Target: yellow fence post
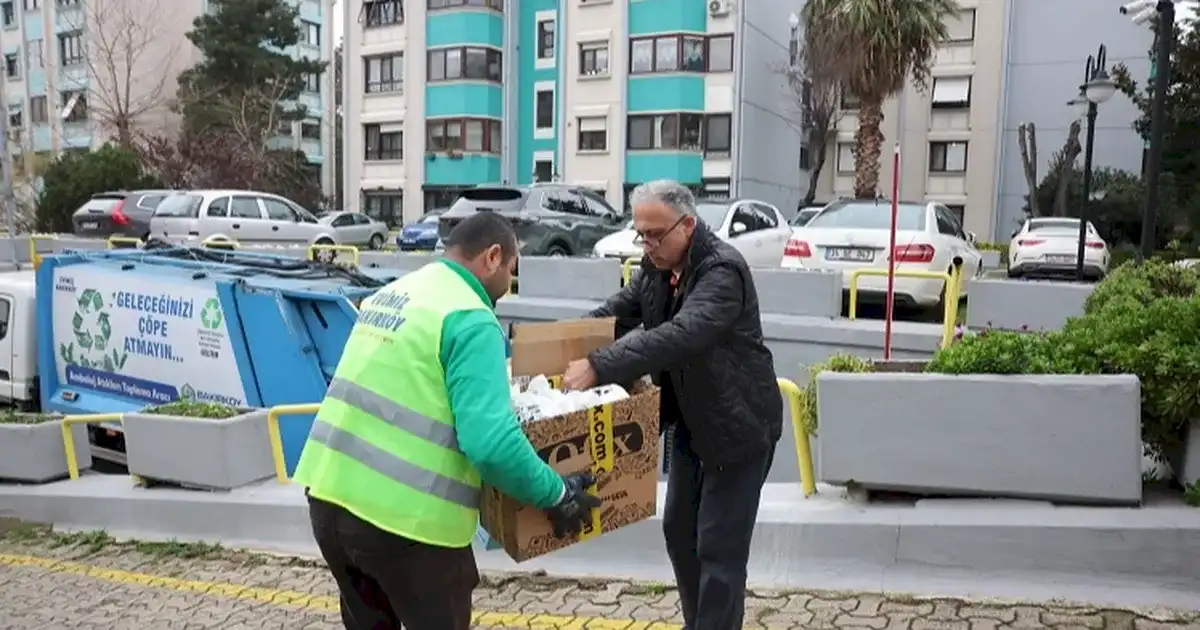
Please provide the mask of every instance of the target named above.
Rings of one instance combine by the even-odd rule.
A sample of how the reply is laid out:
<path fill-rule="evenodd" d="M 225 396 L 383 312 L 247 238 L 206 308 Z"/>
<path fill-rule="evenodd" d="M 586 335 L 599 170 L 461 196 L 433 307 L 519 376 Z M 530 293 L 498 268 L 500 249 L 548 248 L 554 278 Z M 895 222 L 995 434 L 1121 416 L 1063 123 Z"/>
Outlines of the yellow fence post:
<path fill-rule="evenodd" d="M 851 270 L 849 274 L 850 278 L 848 319 L 856 320 L 857 312 L 858 281 L 862 276 L 885 277 L 889 274 L 887 269 L 864 268 Z M 895 277 L 922 279 L 938 279 L 946 282 L 947 292 L 947 305 L 949 304 L 951 292 L 949 288 L 954 281 L 951 273 L 914 270 L 898 270 L 894 272 Z M 956 304 L 958 292 L 954 291 Z"/>
<path fill-rule="evenodd" d="M 279 422 L 279 417 L 291 415 L 316 414 L 320 405 L 316 403 L 309 403 L 305 404 L 293 404 L 276 406 L 269 409 L 267 414 L 268 432 L 277 483 L 284 484 L 289 483 L 283 451 Z"/>
<path fill-rule="evenodd" d="M 235 250 L 240 248 L 240 243 L 236 240 L 232 239 L 214 238 L 204 240 L 200 243 L 200 247 L 206 249 L 213 249 L 230 251 Z"/>
<path fill-rule="evenodd" d="M 30 259 L 35 271 L 38 269 L 43 259 L 37 250 L 37 243 L 41 241 L 57 240 L 58 236 L 54 234 L 33 233 L 28 236 Z"/>
<path fill-rule="evenodd" d="M 78 479 L 79 475 L 77 448 L 71 428 L 78 424 L 97 424 L 105 422 L 113 422 L 122 423 L 123 419 L 122 414 L 111 414 L 94 414 L 66 416 L 61 421 L 61 429 L 69 477 L 71 480 Z"/>
<path fill-rule="evenodd" d="M 133 249 L 140 248 L 142 244 L 141 240 L 134 237 L 110 236 L 106 241 L 106 249 Z M 133 247 L 124 247 L 130 245 Z"/>
<path fill-rule="evenodd" d="M 640 259 L 634 258 L 628 258 L 622 262 L 622 286 L 628 285 L 630 283 L 634 264 L 641 261 Z"/>
<path fill-rule="evenodd" d="M 961 259 L 956 259 L 955 264 L 952 268 L 947 281 L 944 301 L 943 328 L 941 347 L 948 347 L 953 341 L 957 326 L 958 307 L 961 299 L 961 272 L 962 263 Z"/>
<path fill-rule="evenodd" d="M 351 265 L 358 266 L 360 262 L 360 251 L 356 246 L 349 245 L 315 244 L 309 246 L 307 252 L 307 259 L 311 261 L 317 261 L 317 252 L 322 251 L 328 251 L 332 253 L 332 257 L 330 262 L 337 263 L 337 252 L 349 252 L 352 258 Z"/>
<path fill-rule="evenodd" d="M 794 440 L 802 489 L 805 497 L 809 497 L 816 493 L 816 482 L 811 450 L 811 441 L 802 416 L 802 395 L 799 386 L 791 380 L 779 378 L 777 384 L 781 393 L 788 402 L 793 430 Z"/>

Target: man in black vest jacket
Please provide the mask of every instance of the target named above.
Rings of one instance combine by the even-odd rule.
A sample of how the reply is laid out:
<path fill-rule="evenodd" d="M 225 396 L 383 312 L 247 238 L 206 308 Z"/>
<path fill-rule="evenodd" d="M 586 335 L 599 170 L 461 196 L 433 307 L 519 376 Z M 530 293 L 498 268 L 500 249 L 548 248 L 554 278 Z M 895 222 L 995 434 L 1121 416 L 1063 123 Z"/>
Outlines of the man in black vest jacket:
<path fill-rule="evenodd" d="M 673 181 L 661 180 L 639 185 L 631 194 L 634 222 L 644 253 L 639 275 L 590 316 L 617 318 L 618 341 L 570 365 L 564 376 L 564 387 L 580 389 L 603 383 L 628 383 L 648 373 L 661 388 L 661 416 L 668 464 L 668 486 L 663 522 L 667 549 L 675 572 L 686 630 L 734 630 L 742 627 L 748 556 L 761 493 L 782 428 L 782 400 L 777 388 L 772 355 L 764 342 L 755 284 L 744 258 L 697 217 L 694 198 L 687 188 Z M 627 334 L 639 325 L 645 330 Z"/>

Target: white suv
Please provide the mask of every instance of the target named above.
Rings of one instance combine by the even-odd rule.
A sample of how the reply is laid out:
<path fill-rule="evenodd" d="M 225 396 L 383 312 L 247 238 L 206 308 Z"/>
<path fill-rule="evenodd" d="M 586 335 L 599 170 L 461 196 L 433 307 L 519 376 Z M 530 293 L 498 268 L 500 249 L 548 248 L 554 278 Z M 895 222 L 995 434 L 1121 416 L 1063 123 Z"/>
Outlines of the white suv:
<path fill-rule="evenodd" d="M 166 196 L 156 209 L 150 223 L 150 237 L 187 245 L 195 245 L 208 240 L 232 239 L 246 245 L 290 245 L 339 244 L 337 232 L 330 226 L 319 223 L 316 217 L 299 205 L 283 197 L 267 193 L 241 190 L 195 190 L 176 193 Z"/>

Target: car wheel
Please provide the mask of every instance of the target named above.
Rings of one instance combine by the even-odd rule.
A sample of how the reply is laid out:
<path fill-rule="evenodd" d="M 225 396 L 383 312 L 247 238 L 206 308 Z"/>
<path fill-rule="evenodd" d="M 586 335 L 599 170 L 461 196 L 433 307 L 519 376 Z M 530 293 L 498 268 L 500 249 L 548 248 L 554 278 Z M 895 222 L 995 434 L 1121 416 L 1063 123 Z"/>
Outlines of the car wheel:
<path fill-rule="evenodd" d="M 374 234 L 370 239 L 368 246 L 372 250 L 378 250 L 383 248 L 384 242 L 384 237 L 379 234 Z"/>
<path fill-rule="evenodd" d="M 549 257 L 569 257 L 570 253 L 565 246 L 556 243 L 549 247 L 546 254 Z"/>

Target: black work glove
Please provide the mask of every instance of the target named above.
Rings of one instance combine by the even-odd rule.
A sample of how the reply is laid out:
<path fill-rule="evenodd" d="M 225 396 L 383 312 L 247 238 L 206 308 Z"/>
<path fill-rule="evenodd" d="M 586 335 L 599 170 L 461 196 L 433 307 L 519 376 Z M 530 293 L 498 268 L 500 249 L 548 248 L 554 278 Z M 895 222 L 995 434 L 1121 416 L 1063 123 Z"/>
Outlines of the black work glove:
<path fill-rule="evenodd" d="M 601 505 L 600 498 L 587 494 L 586 489 L 595 484 L 595 478 L 588 472 L 563 476 L 565 493 L 561 501 L 556 505 L 546 510 L 553 527 L 554 535 L 560 538 L 578 535 L 587 521 L 591 519 L 591 510 Z"/>

